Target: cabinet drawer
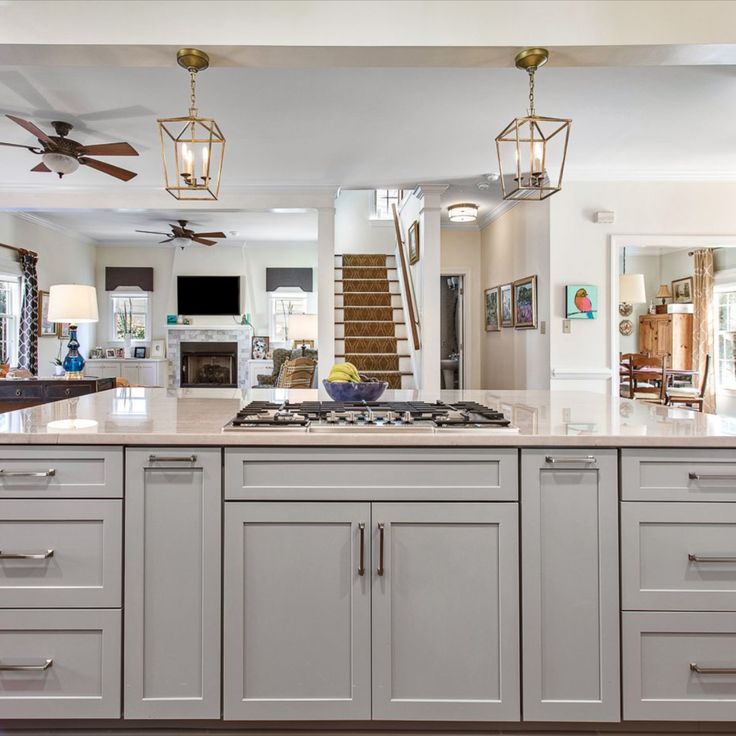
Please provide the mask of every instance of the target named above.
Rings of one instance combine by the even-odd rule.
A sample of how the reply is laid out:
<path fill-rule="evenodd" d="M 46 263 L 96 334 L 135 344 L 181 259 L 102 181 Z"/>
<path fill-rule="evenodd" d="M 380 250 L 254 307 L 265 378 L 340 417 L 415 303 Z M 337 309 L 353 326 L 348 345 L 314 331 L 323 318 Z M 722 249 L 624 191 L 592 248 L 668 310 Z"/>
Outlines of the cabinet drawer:
<path fill-rule="evenodd" d="M 385 500 L 509 500 L 518 500 L 518 455 L 515 449 L 398 449 L 364 450 L 335 449 L 329 450 L 302 448 L 287 451 L 277 448 L 266 448 L 250 451 L 225 448 L 225 499 L 274 500 L 355 500 L 362 499 Z"/>
<path fill-rule="evenodd" d="M 0 381 L 0 400 L 32 400 L 36 399 L 41 400 L 44 398 L 44 385 L 40 383 L 30 381 L 26 383 L 16 381 L 5 383 Z"/>
<path fill-rule="evenodd" d="M 621 465 L 621 477 L 622 499 L 636 501 L 736 501 L 736 456 L 733 451 L 664 449 L 654 450 L 622 450 Z"/>
<path fill-rule="evenodd" d="M 120 665 L 121 633 L 120 610 L 31 610 L 17 609 L 10 611 L 0 611 L 0 718 L 120 718 Z M 30 664 L 35 669 L 7 669 Z"/>
<path fill-rule="evenodd" d="M 47 385 L 46 390 L 46 398 L 52 400 L 58 400 L 86 395 L 92 393 L 94 389 L 91 384 L 69 382 Z"/>
<path fill-rule="evenodd" d="M 728 503 L 622 503 L 621 509 L 622 559 L 622 590 L 623 608 L 631 610 L 736 610 L 736 505 Z"/>
<path fill-rule="evenodd" d="M 4 446 L 0 450 L 0 498 L 91 498 L 96 497 L 121 498 L 123 494 L 123 464 L 122 449 L 118 447 L 87 449 L 76 447 L 48 446 L 28 447 Z"/>
<path fill-rule="evenodd" d="M 0 500 L 0 608 L 38 607 L 115 607 L 121 605 L 122 529 L 122 502 L 117 500 Z"/>
<path fill-rule="evenodd" d="M 629 720 L 683 720 L 723 721 L 736 719 L 736 613 L 712 612 L 625 612 L 623 616 L 623 675 L 624 719 Z"/>

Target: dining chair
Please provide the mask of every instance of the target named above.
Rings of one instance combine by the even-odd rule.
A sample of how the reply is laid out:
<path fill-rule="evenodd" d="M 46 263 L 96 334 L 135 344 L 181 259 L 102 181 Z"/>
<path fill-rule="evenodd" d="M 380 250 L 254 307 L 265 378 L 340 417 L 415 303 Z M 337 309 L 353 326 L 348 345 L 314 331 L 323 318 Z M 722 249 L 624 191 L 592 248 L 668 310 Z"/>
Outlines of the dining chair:
<path fill-rule="evenodd" d="M 619 395 L 624 398 L 633 398 L 633 389 L 634 385 L 632 367 L 632 358 L 637 354 L 631 353 L 625 353 L 619 352 Z"/>
<path fill-rule="evenodd" d="M 666 358 L 641 354 L 632 354 L 631 361 L 631 367 L 633 391 L 632 398 L 649 403 L 664 404 L 666 400 L 667 379 L 666 374 Z"/>
<path fill-rule="evenodd" d="M 666 399 L 665 403 L 669 406 L 682 405 L 692 408 L 702 412 L 704 405 L 704 398 L 707 387 L 709 377 L 711 360 L 711 355 L 707 353 L 705 363 L 705 368 L 700 382 L 700 386 L 691 388 L 685 387 L 679 387 L 671 389 L 666 393 Z"/>

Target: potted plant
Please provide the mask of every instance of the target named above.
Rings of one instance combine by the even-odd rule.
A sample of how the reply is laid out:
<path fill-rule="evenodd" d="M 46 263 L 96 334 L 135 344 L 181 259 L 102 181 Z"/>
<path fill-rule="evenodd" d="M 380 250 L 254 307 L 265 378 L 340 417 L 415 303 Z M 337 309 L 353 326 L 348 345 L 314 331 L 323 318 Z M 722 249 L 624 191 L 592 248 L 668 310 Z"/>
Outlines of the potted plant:
<path fill-rule="evenodd" d="M 51 363 L 54 367 L 54 376 L 63 376 L 65 372 L 63 366 L 62 360 L 58 357 L 51 361 Z"/>

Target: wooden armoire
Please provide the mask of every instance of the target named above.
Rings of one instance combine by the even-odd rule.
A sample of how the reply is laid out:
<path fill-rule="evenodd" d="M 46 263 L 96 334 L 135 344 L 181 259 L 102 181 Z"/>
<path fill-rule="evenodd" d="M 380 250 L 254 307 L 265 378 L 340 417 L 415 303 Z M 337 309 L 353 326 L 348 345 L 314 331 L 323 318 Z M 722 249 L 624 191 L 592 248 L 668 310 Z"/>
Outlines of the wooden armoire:
<path fill-rule="evenodd" d="M 638 351 L 645 354 L 667 358 L 667 366 L 675 369 L 688 370 L 693 369 L 693 314 L 677 313 L 666 313 L 668 314 L 642 315 L 639 318 Z"/>

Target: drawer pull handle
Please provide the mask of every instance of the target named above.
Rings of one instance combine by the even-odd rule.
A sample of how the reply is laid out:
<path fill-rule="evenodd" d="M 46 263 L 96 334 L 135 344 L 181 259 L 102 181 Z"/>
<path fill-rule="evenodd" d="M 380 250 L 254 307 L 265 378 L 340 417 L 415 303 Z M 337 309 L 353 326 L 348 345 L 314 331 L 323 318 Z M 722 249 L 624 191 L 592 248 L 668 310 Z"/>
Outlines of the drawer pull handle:
<path fill-rule="evenodd" d="M 689 480 L 721 481 L 736 481 L 736 474 L 702 474 L 691 472 L 688 475 Z"/>
<path fill-rule="evenodd" d="M 385 571 L 384 566 L 384 537 L 385 527 L 384 523 L 378 523 L 379 539 L 379 562 L 377 570 L 377 575 L 383 576 Z"/>
<path fill-rule="evenodd" d="M 49 549 L 41 553 L 20 553 L 4 552 L 0 551 L 0 559 L 36 560 L 41 560 L 48 559 L 54 556 L 54 549 Z"/>
<path fill-rule="evenodd" d="M 53 664 L 53 659 L 49 658 L 38 664 L 3 664 L 0 660 L 0 671 L 44 671 L 50 668 Z"/>
<path fill-rule="evenodd" d="M 736 675 L 736 667 L 705 667 L 701 666 L 696 663 L 690 663 L 689 668 L 691 671 L 699 674 L 713 674 Z"/>
<path fill-rule="evenodd" d="M 358 576 L 365 576 L 365 523 L 359 523 L 358 527 L 359 529 L 360 544 L 359 559 Z"/>
<path fill-rule="evenodd" d="M 15 471 L 0 469 L 0 477 L 52 477 L 56 475 L 56 470 L 52 468 L 45 471 Z"/>
<path fill-rule="evenodd" d="M 149 455 L 149 462 L 196 462 L 197 456 L 193 454 L 186 456 L 171 456 Z"/>
<path fill-rule="evenodd" d="M 736 556 L 716 556 L 702 555 L 695 553 L 690 553 L 688 556 L 688 560 L 692 562 L 721 563 L 736 563 Z"/>
<path fill-rule="evenodd" d="M 548 456 L 545 457 L 545 462 L 549 464 L 568 463 L 595 464 L 597 461 L 594 456 Z"/>

